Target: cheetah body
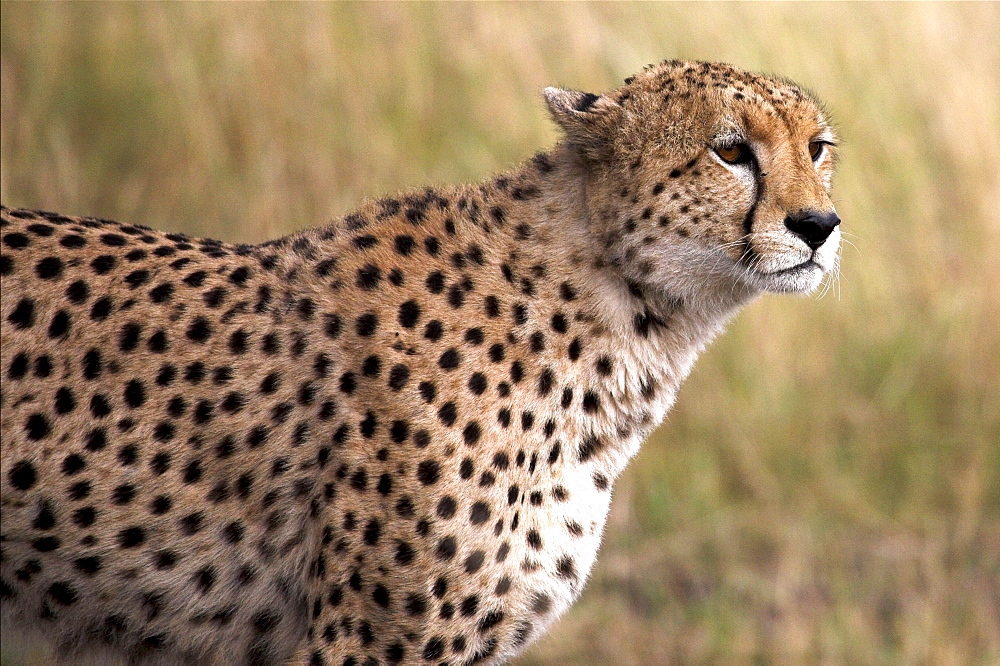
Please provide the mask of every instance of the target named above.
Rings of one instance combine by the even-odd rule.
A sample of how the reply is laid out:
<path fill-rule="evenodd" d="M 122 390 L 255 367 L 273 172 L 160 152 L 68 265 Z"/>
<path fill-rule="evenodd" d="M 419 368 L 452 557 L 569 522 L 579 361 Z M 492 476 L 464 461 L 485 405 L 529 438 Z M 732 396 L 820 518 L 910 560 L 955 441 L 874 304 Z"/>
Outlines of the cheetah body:
<path fill-rule="evenodd" d="M 816 245 L 787 230 L 786 215 L 802 209 L 827 209 L 832 150 L 812 161 L 804 146 L 833 137 L 815 103 L 794 86 L 720 65 L 671 61 L 648 69 L 604 97 L 547 89 L 550 110 L 567 135 L 559 147 L 481 185 L 434 189 L 371 202 L 332 224 L 261 245 L 232 245 L 102 220 L 2 209 L 2 591 L 5 628 L 40 628 L 70 657 L 100 648 L 127 662 L 258 663 L 500 662 L 533 641 L 578 596 L 598 550 L 614 480 L 667 411 L 698 353 L 738 309 L 762 291 L 809 291 L 836 262 L 838 230 Z M 735 137 L 755 150 L 757 170 L 721 161 L 712 148 Z"/>

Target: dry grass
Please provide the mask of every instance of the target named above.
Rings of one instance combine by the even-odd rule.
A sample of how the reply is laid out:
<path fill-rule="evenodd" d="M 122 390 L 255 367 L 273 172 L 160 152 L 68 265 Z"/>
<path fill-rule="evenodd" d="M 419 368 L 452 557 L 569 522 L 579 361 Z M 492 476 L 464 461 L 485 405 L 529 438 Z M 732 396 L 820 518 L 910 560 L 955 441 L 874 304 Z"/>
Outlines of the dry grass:
<path fill-rule="evenodd" d="M 562 5 L 127 5 L 2 3 L 0 193 L 5 204 L 97 215 L 233 240 L 256 241 L 318 222 L 354 207 L 363 197 L 410 186 L 474 179 L 504 168 L 556 139 L 537 92 L 547 84 L 606 89 L 647 63 L 671 56 L 726 60 L 751 69 L 776 71 L 803 82 L 828 101 L 847 147 L 835 193 L 849 239 L 841 282 L 823 299 L 767 298 L 749 309 L 697 367 L 668 423 L 649 443 L 619 485 L 602 557 L 582 600 L 521 663 L 799 662 L 968 664 L 1000 661 L 1000 221 L 999 5 Z"/>

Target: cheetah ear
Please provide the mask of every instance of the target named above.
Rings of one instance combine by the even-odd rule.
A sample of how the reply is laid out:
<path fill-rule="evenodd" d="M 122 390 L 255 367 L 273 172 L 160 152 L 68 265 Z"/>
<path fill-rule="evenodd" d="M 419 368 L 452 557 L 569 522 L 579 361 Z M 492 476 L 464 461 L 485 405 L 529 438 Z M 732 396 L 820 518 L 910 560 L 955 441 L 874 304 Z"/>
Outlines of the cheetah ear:
<path fill-rule="evenodd" d="M 619 104 L 608 97 L 580 91 L 550 87 L 546 87 L 543 92 L 552 117 L 565 133 L 568 140 L 586 154 L 592 157 L 599 157 L 604 153 L 610 129 L 615 123 L 621 108 Z"/>

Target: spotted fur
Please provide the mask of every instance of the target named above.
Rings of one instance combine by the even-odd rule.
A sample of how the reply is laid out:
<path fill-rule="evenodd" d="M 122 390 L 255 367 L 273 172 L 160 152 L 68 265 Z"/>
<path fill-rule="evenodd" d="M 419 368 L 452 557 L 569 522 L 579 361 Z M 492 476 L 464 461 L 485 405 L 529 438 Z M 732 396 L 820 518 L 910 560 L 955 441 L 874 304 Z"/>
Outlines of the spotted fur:
<path fill-rule="evenodd" d="M 549 109 L 566 134 L 558 147 L 482 184 L 426 190 L 371 202 L 326 226 L 260 245 L 235 245 L 98 219 L 2 209 L 2 556 L 0 586 L 6 628 L 40 628 L 70 659 L 99 648 L 126 662 L 338 664 L 502 662 L 536 640 L 579 594 L 596 557 L 615 480 L 650 431 L 662 421 L 696 356 L 737 310 L 763 291 L 809 291 L 836 265 L 839 229 L 819 238 L 792 223 L 813 211 L 833 215 L 828 192 L 835 139 L 814 100 L 790 83 L 717 64 L 670 61 L 648 68 L 605 96 L 547 88 Z M 738 143 L 752 149 L 752 162 L 730 165 L 715 151 Z M 809 146 L 819 140 L 824 153 L 813 161 Z"/>

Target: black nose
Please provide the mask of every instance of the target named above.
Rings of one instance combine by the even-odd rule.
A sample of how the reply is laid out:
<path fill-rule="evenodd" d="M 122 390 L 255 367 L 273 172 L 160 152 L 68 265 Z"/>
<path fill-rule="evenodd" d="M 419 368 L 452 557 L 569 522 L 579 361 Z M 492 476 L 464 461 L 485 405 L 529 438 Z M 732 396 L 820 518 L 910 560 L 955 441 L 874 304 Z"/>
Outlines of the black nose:
<path fill-rule="evenodd" d="M 786 217 L 785 225 L 790 231 L 803 239 L 812 250 L 821 246 L 841 221 L 835 212 L 822 212 L 811 210 L 807 210 Z"/>

